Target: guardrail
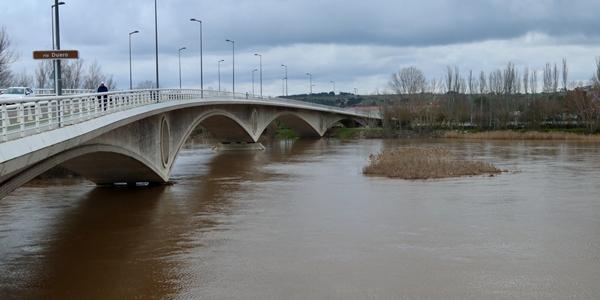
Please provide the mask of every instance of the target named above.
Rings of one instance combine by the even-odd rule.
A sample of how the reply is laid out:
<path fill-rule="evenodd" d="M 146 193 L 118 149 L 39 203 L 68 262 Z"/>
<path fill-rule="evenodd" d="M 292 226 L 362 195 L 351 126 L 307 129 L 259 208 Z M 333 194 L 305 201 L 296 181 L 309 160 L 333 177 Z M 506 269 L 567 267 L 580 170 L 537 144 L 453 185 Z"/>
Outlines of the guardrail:
<path fill-rule="evenodd" d="M 65 95 L 71 95 L 86 94 L 95 92 L 95 90 L 91 89 L 62 89 L 62 94 Z M 34 93 L 34 95 L 39 96 L 50 96 L 55 95 L 55 90 L 50 88 L 39 88 L 37 89 L 33 89 Z"/>
<path fill-rule="evenodd" d="M 275 98 L 266 98 L 255 97 L 249 94 L 213 91 L 207 90 L 203 91 L 191 89 L 149 89 L 145 90 L 122 91 L 103 93 L 93 93 L 74 95 L 13 99 L 3 99 L 4 103 L 0 104 L 0 142 L 4 142 L 78 123 L 109 114 L 145 105 L 180 100 L 200 99 L 202 93 L 205 98 L 230 97 L 237 100 L 249 99 L 270 102 L 278 101 L 284 104 L 295 104 L 316 107 L 334 112 L 361 114 L 329 106 L 295 100 Z"/>
<path fill-rule="evenodd" d="M 83 94 L 92 93 L 95 91 L 91 89 L 63 89 L 62 91 L 63 95 L 72 95 Z M 39 88 L 37 89 L 33 89 L 35 97 L 36 96 L 50 96 L 55 95 L 55 91 L 54 89 L 46 88 Z M 0 94 L 4 92 L 6 90 L 4 89 L 0 89 Z"/>

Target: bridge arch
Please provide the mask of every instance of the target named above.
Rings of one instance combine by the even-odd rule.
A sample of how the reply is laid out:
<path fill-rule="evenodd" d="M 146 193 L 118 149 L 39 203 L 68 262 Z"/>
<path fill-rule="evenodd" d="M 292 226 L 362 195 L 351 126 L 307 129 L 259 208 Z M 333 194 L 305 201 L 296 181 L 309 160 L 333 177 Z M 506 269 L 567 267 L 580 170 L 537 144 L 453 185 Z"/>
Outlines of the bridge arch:
<path fill-rule="evenodd" d="M 284 111 L 285 112 L 279 112 L 271 116 L 262 124 L 257 132 L 258 132 L 260 137 L 269 126 L 278 120 L 285 124 L 287 126 L 294 131 L 297 135 L 301 137 L 318 138 L 322 136 L 322 132 L 319 128 L 321 124 L 314 124 L 320 121 L 316 120 L 310 120 L 303 115 L 295 112 L 289 111 L 288 112 Z"/>
<path fill-rule="evenodd" d="M 179 133 L 174 145 L 170 166 L 174 163 L 181 149 L 197 127 L 201 126 L 209 131 L 216 139 L 220 139 L 220 142 L 242 142 L 253 143 L 257 141 L 257 135 L 252 133 L 251 125 L 243 121 L 233 114 L 223 110 L 215 109 L 199 115 L 190 122 L 183 124 L 183 132 Z M 177 120 L 172 120 L 173 122 Z"/>
<path fill-rule="evenodd" d="M 168 174 L 143 157 L 135 153 L 114 145 L 96 144 L 92 144 L 74 148 L 48 158 L 33 166 L 23 171 L 6 181 L 0 188 L 0 194 L 5 194 L 6 191 L 11 191 L 19 187 L 56 166 L 61 165 L 98 184 L 111 184 L 117 182 L 148 182 L 163 183 L 168 181 Z M 92 167 L 97 166 L 100 159 L 102 162 L 102 169 Z"/>

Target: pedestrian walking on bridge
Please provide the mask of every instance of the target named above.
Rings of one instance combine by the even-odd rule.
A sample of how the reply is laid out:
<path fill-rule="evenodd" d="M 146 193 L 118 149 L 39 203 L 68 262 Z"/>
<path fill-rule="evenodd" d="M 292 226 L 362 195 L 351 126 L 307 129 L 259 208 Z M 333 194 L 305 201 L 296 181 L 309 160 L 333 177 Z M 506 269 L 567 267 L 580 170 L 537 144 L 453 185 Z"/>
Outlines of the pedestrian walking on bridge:
<path fill-rule="evenodd" d="M 107 104 L 108 106 L 107 99 L 107 95 L 103 95 L 105 96 L 98 96 L 99 101 L 100 99 L 100 104 L 101 108 L 105 111 L 107 110 Z M 98 93 L 104 93 L 108 92 L 108 88 L 103 81 L 102 83 L 101 81 L 100 85 L 97 90 Z"/>

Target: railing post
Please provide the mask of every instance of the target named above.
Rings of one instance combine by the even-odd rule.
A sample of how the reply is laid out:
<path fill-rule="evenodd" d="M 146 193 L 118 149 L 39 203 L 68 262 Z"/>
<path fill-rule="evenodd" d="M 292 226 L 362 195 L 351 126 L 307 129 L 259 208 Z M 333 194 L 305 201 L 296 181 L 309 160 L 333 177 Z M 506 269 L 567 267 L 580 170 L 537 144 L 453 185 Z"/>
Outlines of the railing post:
<path fill-rule="evenodd" d="M 9 125 L 8 115 L 7 111 L 6 104 L 2 104 L 1 108 L 2 124 L 2 129 L 3 141 L 7 141 L 8 137 L 7 136 L 8 123 Z"/>
<path fill-rule="evenodd" d="M 62 100 L 58 100 L 57 102 L 58 114 L 58 126 L 59 128 L 63 126 L 63 116 L 64 118 L 63 109 L 63 102 Z"/>
<path fill-rule="evenodd" d="M 78 105 L 79 109 L 78 114 L 78 120 L 81 121 L 84 119 L 83 106 L 82 100 L 83 101 L 80 97 L 78 100 Z"/>
<path fill-rule="evenodd" d="M 17 112 L 17 122 L 19 123 L 20 129 L 20 137 L 23 137 L 24 135 L 25 127 L 24 112 L 23 103 L 19 103 L 18 105 Z"/>
<path fill-rule="evenodd" d="M 55 101 L 51 100 L 49 101 L 48 102 L 48 122 L 49 128 L 52 128 L 52 126 L 51 126 L 54 122 L 54 109 L 53 109 Z"/>
<path fill-rule="evenodd" d="M 39 133 L 40 131 L 40 117 L 41 111 L 40 107 L 39 102 L 35 101 L 34 111 L 35 125 L 36 133 Z"/>
<path fill-rule="evenodd" d="M 92 109 L 94 105 L 94 101 L 91 100 L 91 98 L 86 98 L 87 107 L 88 119 L 91 119 L 94 111 L 96 110 L 92 110 Z"/>

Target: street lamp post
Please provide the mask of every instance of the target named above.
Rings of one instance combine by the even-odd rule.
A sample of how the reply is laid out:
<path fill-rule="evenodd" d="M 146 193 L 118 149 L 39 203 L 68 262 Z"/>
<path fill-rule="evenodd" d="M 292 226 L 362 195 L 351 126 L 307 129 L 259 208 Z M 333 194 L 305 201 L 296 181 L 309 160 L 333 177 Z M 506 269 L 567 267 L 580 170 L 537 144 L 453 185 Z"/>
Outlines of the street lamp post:
<path fill-rule="evenodd" d="M 182 86 L 182 82 L 181 69 L 181 51 L 186 49 L 186 47 L 182 47 L 178 49 L 179 66 L 179 87 L 181 90 Z"/>
<path fill-rule="evenodd" d="M 158 33 L 157 12 L 157 0 L 155 0 L 154 3 L 155 26 L 155 64 L 156 84 L 156 89 L 160 88 L 159 87 L 159 69 L 158 48 Z"/>
<path fill-rule="evenodd" d="M 61 1 L 56 4 L 51 5 L 51 13 L 52 39 L 52 49 L 55 50 L 55 32 L 54 15 L 54 8 L 58 6 L 56 5 L 63 5 L 67 3 Z"/>
<path fill-rule="evenodd" d="M 259 61 L 260 75 L 260 97 L 263 98 L 263 85 L 262 68 L 262 55 L 257 53 L 254 54 L 254 55 L 259 57 Z"/>
<path fill-rule="evenodd" d="M 202 27 L 202 21 L 194 18 L 193 17 L 190 21 L 199 23 L 200 31 L 200 37 L 199 35 L 200 41 L 200 65 L 201 93 L 201 98 L 203 98 L 203 52 L 203 46 Z"/>
<path fill-rule="evenodd" d="M 329 82 L 333 84 L 332 85 L 334 96 L 335 94 L 335 81 L 331 81 Z"/>
<path fill-rule="evenodd" d="M 235 99 L 235 42 L 234 40 L 226 39 L 226 42 L 230 42 L 232 45 L 232 90 L 233 96 Z"/>
<path fill-rule="evenodd" d="M 254 85 L 255 79 L 254 81 L 255 76 L 255 72 L 259 70 L 258 69 L 254 69 L 252 72 L 252 95 L 254 98 L 255 94 L 255 90 Z"/>
<path fill-rule="evenodd" d="M 131 37 L 134 33 L 135 34 L 140 32 L 137 30 L 134 31 L 129 33 L 129 76 L 130 86 L 130 90 L 132 90 L 132 52 L 131 47 L 132 49 L 131 42 Z"/>
<path fill-rule="evenodd" d="M 287 96 L 288 96 L 288 69 L 287 65 L 283 64 L 281 64 L 282 68 L 283 66 L 285 70 L 285 77 L 284 75 L 285 85 L 285 90 L 284 95 Z"/>
<path fill-rule="evenodd" d="M 218 61 L 218 91 L 220 94 L 221 90 L 221 76 L 220 67 L 222 62 L 224 62 L 224 60 L 222 59 Z"/>
<path fill-rule="evenodd" d="M 306 73 L 306 74 L 309 78 L 309 91 L 310 91 L 309 95 L 312 95 L 312 86 L 313 88 L 312 81 L 312 74 L 310 73 Z"/>
<path fill-rule="evenodd" d="M 65 4 L 65 2 L 60 2 L 57 0 L 55 0 L 55 4 L 51 6 L 54 10 L 54 29 L 55 27 L 54 34 L 55 37 L 54 42 L 53 49 L 60 50 L 60 40 L 59 17 L 59 6 Z M 57 96 L 62 95 L 62 87 L 61 68 L 61 64 L 60 60 L 54 60 L 54 74 L 55 92 Z"/>

